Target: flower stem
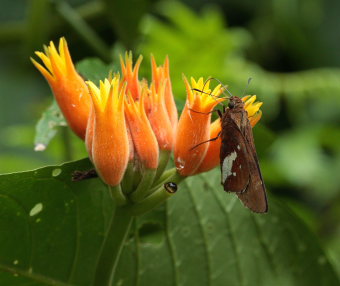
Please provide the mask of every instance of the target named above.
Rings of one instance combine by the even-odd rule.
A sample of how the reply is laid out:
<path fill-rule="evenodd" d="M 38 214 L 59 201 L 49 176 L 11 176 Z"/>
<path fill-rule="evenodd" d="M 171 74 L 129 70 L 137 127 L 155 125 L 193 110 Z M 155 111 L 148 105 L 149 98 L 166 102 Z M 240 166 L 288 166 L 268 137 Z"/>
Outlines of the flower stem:
<path fill-rule="evenodd" d="M 113 217 L 108 231 L 106 234 L 106 238 L 103 246 L 101 252 L 97 266 L 95 277 L 94 285 L 107 286 L 111 286 L 113 281 L 116 269 L 124 243 L 128 234 L 133 218 L 130 213 L 126 208 L 116 207 L 115 212 Z"/>
<path fill-rule="evenodd" d="M 121 183 L 123 193 L 125 194 L 129 194 L 132 190 L 133 186 L 135 171 L 134 165 L 133 163 L 129 163 L 126 170 L 124 177 Z"/>
<path fill-rule="evenodd" d="M 170 151 L 166 150 L 161 150 L 160 153 L 159 159 L 159 163 L 155 177 L 154 181 L 157 181 L 161 176 L 163 174 L 166 167 L 168 163 L 171 153 Z"/>
<path fill-rule="evenodd" d="M 118 206 L 122 206 L 126 204 L 127 202 L 127 200 L 122 191 L 120 185 L 116 185 L 118 186 L 109 186 L 110 191 L 113 199 Z"/>
<path fill-rule="evenodd" d="M 143 214 L 151 210 L 160 205 L 167 200 L 170 196 L 175 195 L 172 193 L 170 193 L 165 190 L 163 186 L 157 190 L 145 199 L 140 202 L 127 207 L 128 211 L 133 215 L 135 216 Z"/>
<path fill-rule="evenodd" d="M 150 188 L 153 182 L 156 172 L 156 170 L 152 169 L 147 169 L 143 171 L 142 179 L 137 188 L 130 196 L 131 200 L 134 202 L 138 202 L 145 198 L 146 194 L 147 195 Z"/>

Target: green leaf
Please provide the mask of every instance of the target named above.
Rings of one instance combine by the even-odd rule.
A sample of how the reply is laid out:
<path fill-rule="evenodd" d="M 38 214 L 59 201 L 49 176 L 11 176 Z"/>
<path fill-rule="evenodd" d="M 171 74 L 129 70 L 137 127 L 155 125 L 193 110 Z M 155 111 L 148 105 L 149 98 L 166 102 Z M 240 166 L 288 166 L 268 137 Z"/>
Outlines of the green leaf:
<path fill-rule="evenodd" d="M 137 220 L 134 230 L 121 258 L 121 264 L 116 277 L 116 285 L 262 285 L 338 285 L 339 281 L 333 269 L 315 237 L 307 228 L 288 208 L 271 197 L 269 201 L 270 205 L 269 213 L 264 215 L 254 214 L 244 207 L 234 195 L 225 193 L 220 186 L 220 173 L 216 170 L 209 173 L 191 178 L 184 182 L 175 196 L 168 201 L 165 207 L 142 217 Z"/>
<path fill-rule="evenodd" d="M 53 99 L 52 103 L 42 115 L 36 126 L 36 133 L 34 143 L 35 141 L 35 151 L 44 151 L 51 140 L 57 133 L 57 128 L 61 126 L 66 126 L 67 124 L 58 106 L 57 102 Z"/>
<path fill-rule="evenodd" d="M 270 209 L 268 214 L 264 215 L 253 214 L 241 205 L 234 195 L 225 193 L 221 188 L 219 171 L 215 170 L 209 173 L 190 178 L 182 183 L 178 192 L 163 206 L 135 220 L 121 257 L 115 278 L 115 285 L 285 285 L 338 285 L 339 281 L 316 238 L 296 216 L 291 213 L 287 207 L 270 197 Z M 0 176 L 0 285 L 92 285 L 101 248 L 114 210 L 112 200 L 105 186 L 97 178 L 73 183 L 70 178 L 74 170 L 89 170 L 92 166 L 88 159 L 57 166 L 46 167 L 37 170 Z"/>
<path fill-rule="evenodd" d="M 115 72 L 118 70 L 117 66 L 113 65 L 114 64 L 108 65 L 104 63 L 104 62 L 97 58 L 87 58 L 77 63 L 76 66 L 77 70 L 86 80 L 90 80 L 94 82 L 95 84 L 99 84 L 99 81 L 104 79 L 107 78 L 110 72 Z"/>

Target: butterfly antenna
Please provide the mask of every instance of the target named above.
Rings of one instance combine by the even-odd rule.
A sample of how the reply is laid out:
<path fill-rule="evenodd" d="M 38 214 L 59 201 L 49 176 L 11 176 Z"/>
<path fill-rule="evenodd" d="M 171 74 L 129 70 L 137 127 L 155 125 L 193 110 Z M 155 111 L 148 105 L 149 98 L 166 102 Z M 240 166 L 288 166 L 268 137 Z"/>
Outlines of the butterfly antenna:
<path fill-rule="evenodd" d="M 247 83 L 247 84 L 243 92 L 242 97 L 246 95 L 245 94 L 252 80 L 251 76 L 250 78 L 249 76 Z"/>
<path fill-rule="evenodd" d="M 227 87 L 227 86 L 222 83 L 219 79 L 212 77 L 211 77 L 207 79 L 207 81 L 214 80 L 216 80 L 223 88 L 223 89 L 227 91 L 231 98 L 233 96 Z M 223 94 L 224 94 L 226 95 L 224 91 Z M 229 98 L 229 96 L 226 97 Z"/>

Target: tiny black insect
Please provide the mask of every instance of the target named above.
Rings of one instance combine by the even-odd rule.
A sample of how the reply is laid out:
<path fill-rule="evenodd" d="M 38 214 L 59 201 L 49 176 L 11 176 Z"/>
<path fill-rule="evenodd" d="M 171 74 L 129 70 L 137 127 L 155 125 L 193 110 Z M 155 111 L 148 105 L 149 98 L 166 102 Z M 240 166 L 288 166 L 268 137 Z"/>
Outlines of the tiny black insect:
<path fill-rule="evenodd" d="M 166 191 L 170 193 L 174 193 L 176 192 L 178 188 L 176 183 L 170 182 L 168 182 L 164 184 L 164 187 Z"/>

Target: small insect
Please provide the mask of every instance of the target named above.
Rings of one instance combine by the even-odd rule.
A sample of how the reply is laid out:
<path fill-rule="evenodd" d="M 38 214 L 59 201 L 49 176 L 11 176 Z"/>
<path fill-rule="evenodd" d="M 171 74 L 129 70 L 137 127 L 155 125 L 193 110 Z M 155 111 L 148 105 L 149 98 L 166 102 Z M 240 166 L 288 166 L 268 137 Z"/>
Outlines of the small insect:
<path fill-rule="evenodd" d="M 174 193 L 176 192 L 178 188 L 176 183 L 170 182 L 168 182 L 164 184 L 164 186 L 165 190 L 169 193 Z"/>
<path fill-rule="evenodd" d="M 220 160 L 221 174 L 221 182 L 226 192 L 235 192 L 243 204 L 255 213 L 264 213 L 268 211 L 268 207 L 265 186 L 260 169 L 255 147 L 252 129 L 244 103 L 241 98 L 232 95 L 229 99 L 228 108 L 223 107 L 223 113 L 217 111 L 221 119 L 221 131 L 218 136 L 209 140 L 210 141 L 216 140 L 221 136 Z"/>

